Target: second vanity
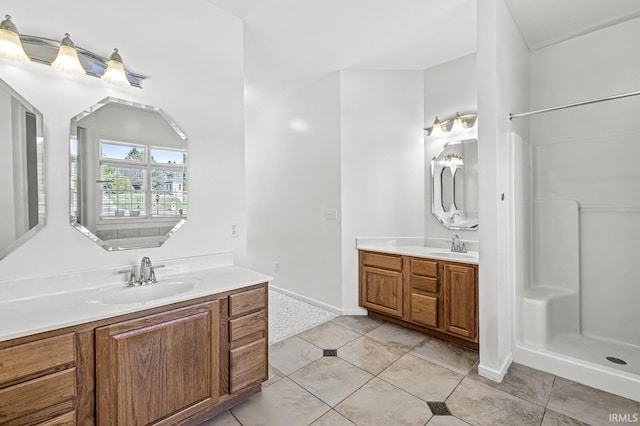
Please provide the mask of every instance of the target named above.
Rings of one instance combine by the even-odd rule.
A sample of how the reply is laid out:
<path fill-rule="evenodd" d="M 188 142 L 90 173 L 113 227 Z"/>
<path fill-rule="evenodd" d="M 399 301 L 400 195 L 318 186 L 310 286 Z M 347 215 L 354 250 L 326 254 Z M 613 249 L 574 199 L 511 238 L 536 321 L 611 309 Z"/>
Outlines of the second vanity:
<path fill-rule="evenodd" d="M 98 285 L 88 284 L 75 289 L 34 297 L 19 297 L 0 303 L 0 425 L 57 425 L 198 424 L 259 391 L 268 373 L 268 321 L 267 284 L 271 277 L 229 264 L 184 271 L 175 275 L 158 276 L 158 283 L 127 289 L 121 284 Z M 138 300 L 136 291 L 148 291 L 153 286 L 170 290 L 159 290 L 144 301 Z M 167 269 L 180 270 L 180 266 L 168 265 Z M 14 293 L 27 290 L 14 289 Z"/>
<path fill-rule="evenodd" d="M 366 308 L 370 316 L 379 318 L 474 349 L 478 349 L 478 252 L 455 253 L 448 249 L 424 245 L 424 241 L 412 241 L 408 239 L 358 239 L 357 246 L 359 253 L 359 274 L 360 278 L 359 297 L 360 306 Z"/>

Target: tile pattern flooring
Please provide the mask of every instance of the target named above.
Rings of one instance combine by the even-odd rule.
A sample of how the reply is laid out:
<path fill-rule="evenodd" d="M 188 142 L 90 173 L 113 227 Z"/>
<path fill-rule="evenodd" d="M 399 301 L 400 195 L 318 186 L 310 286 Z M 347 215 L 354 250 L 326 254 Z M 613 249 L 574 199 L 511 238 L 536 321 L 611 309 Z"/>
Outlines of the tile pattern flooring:
<path fill-rule="evenodd" d="M 640 414 L 640 403 L 616 396 L 514 363 L 500 385 L 476 375 L 478 356 L 476 352 L 388 323 L 367 317 L 341 316 L 271 346 L 269 380 L 263 384 L 263 391 L 202 425 L 207 426 L 269 425 L 280 426 L 311 425 L 427 425 L 440 426 L 471 425 L 600 425 L 609 424 L 609 414 Z M 325 349 L 337 349 L 337 356 L 322 356 Z"/>

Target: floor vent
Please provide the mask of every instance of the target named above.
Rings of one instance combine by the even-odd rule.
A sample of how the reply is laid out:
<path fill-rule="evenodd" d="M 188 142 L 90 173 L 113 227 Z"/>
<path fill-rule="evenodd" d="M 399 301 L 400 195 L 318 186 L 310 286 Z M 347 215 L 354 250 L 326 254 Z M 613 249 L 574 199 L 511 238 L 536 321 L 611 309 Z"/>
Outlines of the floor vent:
<path fill-rule="evenodd" d="M 622 365 L 627 365 L 627 362 L 621 359 L 614 357 L 609 356 L 605 358 L 607 359 L 607 360 L 615 364 Z"/>
<path fill-rule="evenodd" d="M 335 349 L 324 349 L 323 352 L 323 356 L 328 357 L 336 357 L 337 355 L 337 350 Z"/>
<path fill-rule="evenodd" d="M 452 415 L 445 402 L 427 402 L 428 405 L 430 409 L 434 416 L 443 416 Z"/>

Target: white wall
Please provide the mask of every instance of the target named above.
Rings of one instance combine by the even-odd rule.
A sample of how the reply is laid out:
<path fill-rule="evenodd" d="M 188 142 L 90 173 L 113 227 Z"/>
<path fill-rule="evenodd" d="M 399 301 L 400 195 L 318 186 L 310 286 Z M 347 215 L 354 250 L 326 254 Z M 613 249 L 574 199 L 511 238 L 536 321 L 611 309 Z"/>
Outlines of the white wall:
<path fill-rule="evenodd" d="M 107 56 L 117 46 L 128 68 L 150 76 L 143 84 L 144 88 L 113 88 L 92 77 L 67 77 L 38 64 L 16 64 L 0 60 L 0 77 L 44 114 L 47 224 L 43 230 L 0 262 L 0 280 L 67 272 L 139 262 L 140 256 L 147 255 L 156 260 L 233 250 L 239 263 L 244 259 L 246 241 L 243 235 L 236 239 L 228 238 L 230 223 L 244 223 L 245 202 L 244 185 L 242 22 L 202 0 L 195 0 L 181 4 L 176 14 L 176 3 L 167 0 L 111 1 L 107 7 L 95 1 L 69 0 L 64 5 L 30 0 L 4 0 L 3 11 L 11 14 L 21 33 L 58 39 L 68 31 L 77 45 Z M 107 96 L 113 96 L 160 107 L 180 125 L 189 138 L 190 209 L 187 224 L 160 248 L 109 253 L 69 226 L 69 140 L 70 118 Z"/>
<path fill-rule="evenodd" d="M 636 246 L 640 231 L 640 169 L 637 162 L 640 157 L 640 123 L 637 118 L 640 107 L 640 98 L 635 97 L 539 115 L 531 118 L 531 141 L 534 145 L 536 198 L 571 199 L 580 203 L 580 262 L 581 322 L 583 334 L 640 345 L 640 333 L 632 326 L 620 326 L 640 323 L 640 314 L 634 301 L 640 300 L 640 287 L 636 284 L 640 272 Z M 640 19 L 635 19 L 531 53 L 531 105 L 534 109 L 638 90 L 638 70 L 640 66 L 640 50 L 629 48 L 628 41 L 640 39 Z"/>
<path fill-rule="evenodd" d="M 332 73 L 318 81 L 279 98 L 258 109 L 252 109 L 247 118 L 246 145 L 248 229 L 248 261 L 251 268 L 275 276 L 272 285 L 336 309 L 341 307 L 340 246 L 340 230 L 342 219 L 340 189 L 340 73 Z M 338 209 L 338 220 L 329 220 L 325 218 L 326 209 Z M 279 263 L 279 271 L 274 271 L 274 261 Z"/>
<path fill-rule="evenodd" d="M 355 243 L 356 237 L 415 237 L 424 235 L 425 198 L 424 183 L 425 176 L 423 127 L 424 127 L 423 75 L 421 71 L 349 71 L 341 71 L 341 144 L 342 165 L 341 169 L 342 209 L 342 307 L 346 313 L 358 311 L 358 258 Z"/>
<path fill-rule="evenodd" d="M 477 54 L 474 53 L 424 70 L 424 127 L 431 127 L 437 115 L 441 121 L 453 118 L 458 111 L 461 115 L 478 112 L 477 99 L 478 95 L 477 74 Z M 478 231 L 454 231 L 446 229 L 431 213 L 432 196 L 431 161 L 449 139 L 430 137 L 425 137 L 425 156 L 424 160 L 425 176 L 425 236 L 429 238 L 444 238 L 449 239 L 455 234 L 461 235 L 461 239 L 478 240 Z"/>
<path fill-rule="evenodd" d="M 511 363 L 512 325 L 511 307 L 515 284 L 513 277 L 514 261 L 509 249 L 514 237 L 514 228 L 510 218 L 509 206 L 514 195 L 508 185 L 509 132 L 515 131 L 519 134 L 528 134 L 527 122 L 519 121 L 510 122 L 507 117 L 510 112 L 520 112 L 528 109 L 529 53 L 503 0 L 489 0 L 478 3 L 478 108 L 480 117 L 479 128 L 479 176 L 480 194 L 479 215 L 480 264 L 479 273 L 480 357 L 479 374 L 500 381 Z M 500 201 L 500 193 L 505 193 L 505 202 Z"/>

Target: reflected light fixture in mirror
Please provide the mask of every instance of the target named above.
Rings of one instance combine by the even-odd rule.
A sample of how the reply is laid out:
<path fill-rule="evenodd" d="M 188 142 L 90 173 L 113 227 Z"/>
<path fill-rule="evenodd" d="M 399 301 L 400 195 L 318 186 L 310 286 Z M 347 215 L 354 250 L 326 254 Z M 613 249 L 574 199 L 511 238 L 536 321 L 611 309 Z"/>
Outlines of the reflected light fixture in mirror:
<path fill-rule="evenodd" d="M 25 63 L 30 62 L 30 59 L 25 52 L 22 45 L 17 28 L 11 20 L 11 15 L 6 15 L 4 20 L 0 24 L 0 57 Z"/>
<path fill-rule="evenodd" d="M 462 157 L 458 155 L 454 154 L 450 154 L 445 157 L 445 161 L 448 167 L 449 166 L 460 166 L 464 165 L 464 163 Z"/>
<path fill-rule="evenodd" d="M 69 74 L 82 75 L 86 74 L 86 72 L 80 63 L 80 61 L 74 44 L 70 37 L 69 33 L 66 33 L 61 42 L 57 57 L 51 65 L 52 68 L 58 71 L 64 72 Z"/>

